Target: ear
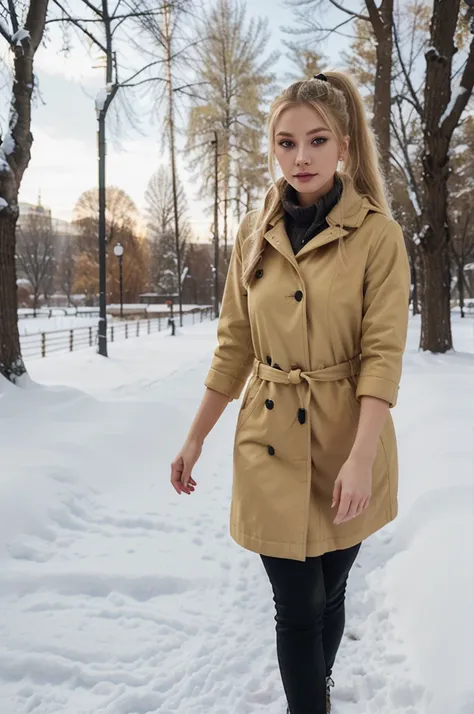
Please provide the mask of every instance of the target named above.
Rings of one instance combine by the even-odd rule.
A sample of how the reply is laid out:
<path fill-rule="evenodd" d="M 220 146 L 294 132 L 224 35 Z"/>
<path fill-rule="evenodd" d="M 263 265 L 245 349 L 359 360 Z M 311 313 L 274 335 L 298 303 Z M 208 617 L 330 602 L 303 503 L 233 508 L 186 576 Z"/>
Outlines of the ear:
<path fill-rule="evenodd" d="M 342 144 L 340 155 L 343 158 L 340 160 L 344 160 L 349 150 L 350 138 L 347 134 L 343 139 L 343 146 Z"/>

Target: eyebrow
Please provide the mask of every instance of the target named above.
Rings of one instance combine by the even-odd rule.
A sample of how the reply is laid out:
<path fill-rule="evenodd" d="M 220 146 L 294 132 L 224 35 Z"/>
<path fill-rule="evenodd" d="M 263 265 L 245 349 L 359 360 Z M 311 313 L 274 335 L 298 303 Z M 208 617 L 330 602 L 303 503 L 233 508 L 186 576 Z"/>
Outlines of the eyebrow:
<path fill-rule="evenodd" d="M 329 132 L 330 130 L 329 128 L 325 127 L 318 127 L 316 128 L 311 130 L 306 134 L 307 136 L 323 131 Z M 293 134 L 286 132 L 281 131 L 275 136 L 282 136 L 293 137 Z"/>

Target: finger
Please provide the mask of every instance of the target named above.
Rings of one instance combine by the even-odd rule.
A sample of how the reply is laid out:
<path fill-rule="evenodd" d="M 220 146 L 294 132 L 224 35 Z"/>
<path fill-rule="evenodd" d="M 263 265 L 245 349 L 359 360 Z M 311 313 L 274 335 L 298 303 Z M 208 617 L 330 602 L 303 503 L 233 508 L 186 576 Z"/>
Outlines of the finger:
<path fill-rule="evenodd" d="M 341 494 L 342 485 L 340 481 L 336 481 L 333 491 L 333 498 L 331 508 L 332 508 L 339 505 L 339 502 Z"/>
<path fill-rule="evenodd" d="M 191 478 L 191 471 L 189 467 L 190 466 L 184 465 L 184 467 L 181 476 L 181 481 L 184 487 L 188 487 L 188 484 Z"/>
<path fill-rule="evenodd" d="M 356 499 L 352 501 L 350 507 L 346 515 L 342 520 L 341 522 L 346 522 L 358 515 L 361 502 Z"/>
<path fill-rule="evenodd" d="M 351 497 L 347 494 L 343 494 L 340 503 L 339 507 L 338 512 L 334 521 L 335 524 L 340 524 L 347 514 L 351 505 Z"/>

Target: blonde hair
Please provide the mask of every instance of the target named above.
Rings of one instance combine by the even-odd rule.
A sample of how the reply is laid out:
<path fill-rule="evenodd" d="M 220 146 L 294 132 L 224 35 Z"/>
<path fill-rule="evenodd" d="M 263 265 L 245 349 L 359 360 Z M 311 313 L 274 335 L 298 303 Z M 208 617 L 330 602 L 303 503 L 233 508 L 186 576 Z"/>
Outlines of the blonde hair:
<path fill-rule="evenodd" d="M 379 163 L 379 153 L 375 136 L 368 122 L 363 99 L 352 79 L 343 72 L 329 71 L 323 74 L 328 80 L 314 79 L 295 82 L 281 93 L 271 104 L 267 125 L 269 154 L 268 159 L 269 170 L 273 183 L 265 195 L 262 207 L 256 218 L 256 227 L 252 235 L 252 244 L 243 273 L 243 284 L 248 287 L 263 253 L 265 244 L 264 237 L 268 224 L 282 209 L 282 196 L 288 184 L 283 176 L 277 180 L 275 176 L 274 137 L 276 123 L 284 111 L 291 107 L 304 104 L 316 109 L 335 136 L 342 149 L 343 137 L 348 135 L 350 139 L 347 157 L 344 163 L 344 171 L 340 174 L 343 181 L 345 177 L 351 180 L 357 193 L 368 198 L 373 204 L 390 217 L 391 213 L 387 199 L 384 179 Z"/>

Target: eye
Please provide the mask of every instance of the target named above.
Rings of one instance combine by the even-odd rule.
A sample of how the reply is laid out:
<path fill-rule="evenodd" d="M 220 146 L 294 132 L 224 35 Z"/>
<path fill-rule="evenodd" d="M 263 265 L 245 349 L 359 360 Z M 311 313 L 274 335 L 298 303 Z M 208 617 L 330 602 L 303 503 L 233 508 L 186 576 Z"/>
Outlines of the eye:
<path fill-rule="evenodd" d="M 325 143 L 326 143 L 327 139 L 328 138 L 322 137 L 316 137 L 311 141 L 312 145 L 321 145 Z M 284 148 L 291 148 L 295 145 L 294 144 L 291 140 L 283 140 L 279 142 L 279 145 L 283 147 Z M 316 144 L 314 143 L 317 142 Z"/>

